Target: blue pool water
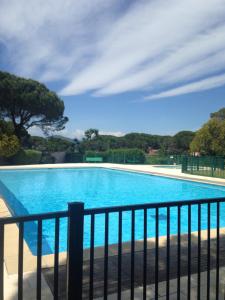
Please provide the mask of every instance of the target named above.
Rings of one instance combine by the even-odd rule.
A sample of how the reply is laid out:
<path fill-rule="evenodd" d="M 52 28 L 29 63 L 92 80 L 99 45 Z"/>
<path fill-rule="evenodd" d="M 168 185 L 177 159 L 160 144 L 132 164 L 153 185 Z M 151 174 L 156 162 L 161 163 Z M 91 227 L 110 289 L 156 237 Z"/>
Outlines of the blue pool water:
<path fill-rule="evenodd" d="M 132 204 L 158 202 L 163 202 L 221 197 L 225 197 L 225 187 L 218 186 L 168 178 L 137 173 L 98 168 L 81 168 L 77 169 L 48 169 L 5 171 L 0 171 L 0 194 L 5 198 L 10 209 L 13 215 L 22 215 L 67 210 L 67 203 L 74 201 L 83 201 L 86 208 Z M 43 253 L 48 254 L 54 251 L 54 221 L 43 221 Z M 37 227 L 35 222 L 29 222 L 25 227 L 25 238 L 30 248 L 35 255 L 36 252 L 36 239 Z M 95 231 L 96 229 L 95 242 L 96 247 L 102 245 L 104 240 L 104 216 L 99 214 L 96 218 Z M 118 217 L 118 213 L 112 213 L 109 217 L 109 243 L 117 243 Z M 123 214 L 123 241 L 129 241 L 131 237 L 131 224 L 129 211 Z M 135 239 L 143 239 L 143 211 L 136 212 Z M 66 238 L 67 224 L 66 219 L 62 219 L 60 226 L 60 251 L 66 251 Z M 155 210 L 148 210 L 148 237 L 154 236 Z M 166 235 L 166 213 L 165 209 L 159 209 L 160 223 L 160 235 Z M 90 238 L 90 217 L 85 218 L 84 246 L 89 248 Z M 171 234 L 176 233 L 177 229 L 177 208 L 171 208 Z M 187 232 L 187 207 L 182 207 L 182 232 Z M 192 212 L 192 230 L 197 230 L 197 207 L 193 205 Z M 202 228 L 207 228 L 207 208 L 205 204 L 202 207 Z M 216 217 L 216 209 L 214 203 L 211 208 L 211 227 L 215 227 Z M 221 226 L 225 226 L 225 205 L 221 203 L 221 222 Z"/>

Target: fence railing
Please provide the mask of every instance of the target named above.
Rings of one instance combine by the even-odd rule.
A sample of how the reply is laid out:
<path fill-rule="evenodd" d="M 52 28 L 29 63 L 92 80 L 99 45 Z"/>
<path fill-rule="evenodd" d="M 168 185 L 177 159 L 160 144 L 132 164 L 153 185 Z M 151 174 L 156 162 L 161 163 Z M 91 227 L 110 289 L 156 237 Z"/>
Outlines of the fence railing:
<path fill-rule="evenodd" d="M 208 176 L 210 177 L 225 178 L 225 158 L 222 157 L 206 156 L 199 157 L 195 156 L 187 156 L 183 158 L 182 163 L 182 172 L 191 174 L 195 175 Z"/>
<path fill-rule="evenodd" d="M 135 299 L 138 293 L 140 299 L 149 299 L 151 293 L 153 299 L 158 299 L 163 292 L 167 299 L 174 295 L 174 284 L 177 298 L 185 297 L 189 299 L 219 299 L 223 294 L 224 283 L 220 274 L 225 264 L 225 230 L 225 198 L 194 200 L 121 206 L 89 209 L 84 209 L 84 203 L 69 203 L 68 211 L 20 217 L 0 218 L 0 300 L 4 300 L 4 259 L 9 249 L 4 247 L 5 239 L 4 234 L 7 224 L 17 224 L 19 229 L 18 250 L 18 299 L 23 299 L 23 280 L 24 276 L 23 263 L 26 258 L 23 251 L 25 226 L 26 222 L 34 221 L 37 226 L 36 285 L 36 299 L 42 299 L 42 288 L 41 284 L 43 253 L 43 223 L 47 220 L 54 220 L 55 228 L 49 228 L 49 236 L 53 230 L 54 250 L 54 264 L 51 269 L 52 275 L 52 293 L 54 299 L 59 299 L 59 276 L 60 234 L 60 223 L 63 218 L 68 218 L 67 242 L 68 240 L 66 273 L 60 277 L 66 281 L 64 294 L 69 300 L 90 299 L 98 298 L 107 299 L 109 294 L 115 294 L 117 299 L 122 299 L 125 292 L 127 299 Z M 170 289 L 173 283 L 173 290 Z"/>

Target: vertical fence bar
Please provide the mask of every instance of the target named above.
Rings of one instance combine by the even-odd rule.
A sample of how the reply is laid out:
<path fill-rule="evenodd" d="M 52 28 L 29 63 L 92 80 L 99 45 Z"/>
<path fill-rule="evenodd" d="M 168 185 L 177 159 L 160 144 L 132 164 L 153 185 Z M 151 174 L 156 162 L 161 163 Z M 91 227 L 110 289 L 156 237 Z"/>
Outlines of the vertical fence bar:
<path fill-rule="evenodd" d="M 69 216 L 68 221 L 68 240 L 67 261 L 67 300 L 82 300 L 82 290 L 83 268 L 83 239 L 84 217 L 84 203 L 77 202 L 73 203 L 68 203 L 68 212 Z"/>
<path fill-rule="evenodd" d="M 177 235 L 178 233 L 177 240 L 177 299 L 179 300 L 180 298 L 180 284 L 181 266 L 181 206 L 178 206 L 178 210 L 177 227 Z"/>
<path fill-rule="evenodd" d="M 109 214 L 107 211 L 105 214 L 105 240 L 104 257 L 104 299 L 107 299 L 108 295 L 108 248 L 109 230 Z"/>
<path fill-rule="evenodd" d="M 92 300 L 93 298 L 93 288 L 94 270 L 94 244 L 95 234 L 94 236 L 95 230 L 95 216 L 93 213 L 91 216 L 91 231 L 90 248 L 90 274 L 89 291 L 89 299 Z"/>
<path fill-rule="evenodd" d="M 144 209 L 144 233 L 143 250 L 143 299 L 146 299 L 146 294 L 147 276 L 147 209 Z"/>
<path fill-rule="evenodd" d="M 217 236 L 216 238 L 217 242 L 217 246 L 216 263 L 216 299 L 219 299 L 219 288 L 220 270 L 220 204 L 221 203 L 217 202 Z"/>
<path fill-rule="evenodd" d="M 198 280 L 197 287 L 197 295 L 198 299 L 201 299 L 201 204 L 198 204 L 198 277 L 197 282 Z"/>
<path fill-rule="evenodd" d="M 121 268 L 122 260 L 122 211 L 119 211 L 119 218 L 118 223 L 119 221 L 118 228 L 118 287 L 117 285 L 118 293 L 118 300 L 121 300 L 121 276 L 122 266 Z"/>
<path fill-rule="evenodd" d="M 207 300 L 211 299 L 210 298 L 210 264 L 211 260 L 210 255 L 211 257 L 210 244 L 210 235 L 211 229 L 210 231 L 211 215 L 211 206 L 209 202 L 208 204 L 208 219 L 207 217 L 208 222 L 207 227 L 208 225 L 207 231 L 208 235 L 207 240 L 207 253 L 208 251 L 207 258 Z"/>
<path fill-rule="evenodd" d="M 42 220 L 38 220 L 38 228 L 37 235 L 38 233 L 37 250 L 37 273 L 36 292 L 36 296 L 37 300 L 40 300 L 41 298 L 41 275 L 42 257 Z"/>
<path fill-rule="evenodd" d="M 167 267 L 166 284 L 166 298 L 169 299 L 170 285 L 170 207 L 167 207 Z"/>
<path fill-rule="evenodd" d="M 59 254 L 59 229 L 60 219 L 57 217 L 55 220 L 55 239 L 54 256 L 54 300 L 57 300 L 58 298 L 58 272 Z"/>
<path fill-rule="evenodd" d="M 21 222 L 19 224 L 19 242 L 18 265 L 18 300 L 22 300 L 23 298 L 23 245 L 24 228 L 24 224 L 25 223 Z"/>
<path fill-rule="evenodd" d="M 0 224 L 0 300 L 3 300 L 4 298 L 4 224 Z"/>
<path fill-rule="evenodd" d="M 159 209 L 157 206 L 156 210 L 155 223 L 155 230 L 156 234 L 155 241 L 155 299 L 158 299 L 158 275 L 159 271 L 158 266 L 159 268 L 158 263 L 159 257 L 158 253 L 159 243 Z"/>
<path fill-rule="evenodd" d="M 135 210 L 132 210 L 131 215 L 131 248 L 131 300 L 135 299 L 134 298 L 134 279 L 135 261 Z"/>
<path fill-rule="evenodd" d="M 188 291 L 187 292 L 188 300 L 192 299 L 191 298 L 191 206 L 189 203 L 188 208 L 188 272 L 187 287 Z"/>

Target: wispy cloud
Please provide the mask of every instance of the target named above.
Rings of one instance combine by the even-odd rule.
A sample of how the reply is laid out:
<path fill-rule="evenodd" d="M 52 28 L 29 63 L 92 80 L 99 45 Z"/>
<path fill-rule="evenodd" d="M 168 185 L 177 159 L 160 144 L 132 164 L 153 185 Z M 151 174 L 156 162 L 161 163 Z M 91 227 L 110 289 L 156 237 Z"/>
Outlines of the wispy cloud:
<path fill-rule="evenodd" d="M 182 86 L 156 94 L 154 94 L 150 96 L 145 97 L 146 100 L 158 99 L 160 98 L 171 97 L 190 93 L 203 91 L 219 87 L 220 86 L 225 85 L 225 74 L 221 74 L 223 75 L 214 76 L 203 80 L 198 81 Z"/>
<path fill-rule="evenodd" d="M 204 89 L 209 89 L 213 87 L 212 80 L 225 70 L 225 0 L 150 0 L 132 1 L 106 0 L 81 1 L 69 0 L 51 0 L 47 1 L 39 0 L 10 0 L 2 0 L 0 14 L 0 43 L 7 45 L 4 54 L 8 64 L 13 71 L 20 75 L 31 76 L 45 82 L 50 81 L 62 81 L 63 88 L 59 91 L 61 95 L 74 95 L 88 92 L 95 96 L 104 96 L 133 91 L 144 91 L 149 99 L 176 90 L 186 87 L 194 86 L 192 92 L 202 90 L 201 82 L 204 82 Z M 216 86 L 224 85 L 223 80 L 217 80 Z"/>

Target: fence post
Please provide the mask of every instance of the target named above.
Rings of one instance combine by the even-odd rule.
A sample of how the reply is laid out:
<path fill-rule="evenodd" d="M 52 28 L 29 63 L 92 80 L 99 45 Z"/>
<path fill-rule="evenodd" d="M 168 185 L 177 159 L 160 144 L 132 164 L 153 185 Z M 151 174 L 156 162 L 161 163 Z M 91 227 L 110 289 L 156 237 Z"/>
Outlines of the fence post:
<path fill-rule="evenodd" d="M 0 300 L 3 300 L 4 298 L 4 225 L 2 224 L 0 224 Z"/>
<path fill-rule="evenodd" d="M 83 268 L 83 238 L 84 216 L 84 203 L 78 202 L 68 203 L 68 238 L 67 261 L 67 300 L 82 300 L 82 290 Z"/>

